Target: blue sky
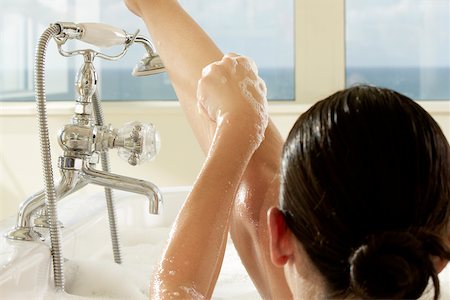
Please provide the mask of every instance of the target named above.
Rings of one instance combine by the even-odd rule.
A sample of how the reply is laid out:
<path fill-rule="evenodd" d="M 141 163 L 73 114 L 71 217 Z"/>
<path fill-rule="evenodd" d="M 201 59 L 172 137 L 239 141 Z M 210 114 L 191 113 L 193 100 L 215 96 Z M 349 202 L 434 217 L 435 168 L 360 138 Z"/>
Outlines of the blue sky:
<path fill-rule="evenodd" d="M 347 65 L 352 66 L 397 66 L 450 67 L 450 0 L 346 0 L 346 6 Z"/>

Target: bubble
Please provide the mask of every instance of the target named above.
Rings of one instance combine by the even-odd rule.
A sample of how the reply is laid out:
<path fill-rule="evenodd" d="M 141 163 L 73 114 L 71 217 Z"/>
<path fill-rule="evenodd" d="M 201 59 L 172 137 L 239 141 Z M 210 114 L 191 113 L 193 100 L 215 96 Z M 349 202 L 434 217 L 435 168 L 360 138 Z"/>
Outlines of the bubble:
<path fill-rule="evenodd" d="M 193 287 L 180 286 L 179 288 L 182 290 L 183 290 L 194 299 L 205 299 L 205 296 L 198 291 L 198 290 Z"/>
<path fill-rule="evenodd" d="M 260 121 L 255 124 L 256 134 L 253 141 L 256 145 L 260 145 L 264 138 L 266 128 L 268 124 L 267 102 L 266 98 L 266 90 L 264 81 L 258 77 L 258 78 L 253 80 L 248 77 L 246 77 L 238 83 L 241 90 L 241 92 L 249 102 L 254 108 L 258 116 Z M 255 97 L 249 90 L 249 88 L 253 88 L 257 92 L 258 92 L 263 101 L 258 101 Z"/>
<path fill-rule="evenodd" d="M 208 75 L 211 72 L 211 68 L 212 64 L 210 64 L 206 66 L 202 69 L 202 76 L 204 77 Z"/>
<path fill-rule="evenodd" d="M 226 77 L 222 76 L 220 79 L 220 80 L 222 84 L 226 84 L 228 81 Z"/>

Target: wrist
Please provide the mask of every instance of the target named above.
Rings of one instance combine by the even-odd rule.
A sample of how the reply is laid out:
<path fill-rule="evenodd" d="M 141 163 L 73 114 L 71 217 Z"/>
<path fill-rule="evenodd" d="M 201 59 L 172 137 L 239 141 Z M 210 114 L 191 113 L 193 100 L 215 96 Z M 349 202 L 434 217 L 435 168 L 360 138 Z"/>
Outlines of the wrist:
<path fill-rule="evenodd" d="M 243 112 L 228 112 L 221 115 L 217 120 L 217 125 L 215 134 L 213 144 L 218 144 L 223 147 L 225 145 L 229 151 L 232 145 L 232 148 L 243 153 L 251 153 L 250 155 L 258 148 L 264 138 L 264 134 L 267 123 L 254 115 Z"/>

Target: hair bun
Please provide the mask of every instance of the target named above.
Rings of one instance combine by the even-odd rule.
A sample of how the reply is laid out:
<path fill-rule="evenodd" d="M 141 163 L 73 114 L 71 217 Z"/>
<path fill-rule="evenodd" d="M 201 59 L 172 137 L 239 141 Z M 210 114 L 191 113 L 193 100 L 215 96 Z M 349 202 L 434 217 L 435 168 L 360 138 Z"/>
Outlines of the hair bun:
<path fill-rule="evenodd" d="M 357 296 L 364 298 L 379 298 L 384 299 L 389 298 L 394 299 L 405 298 L 416 299 L 420 297 L 427 286 L 430 277 L 434 271 L 434 268 L 429 255 L 424 248 L 422 241 L 412 234 L 405 232 L 387 232 L 368 237 L 367 243 L 357 249 L 350 258 L 350 282 L 353 293 Z"/>

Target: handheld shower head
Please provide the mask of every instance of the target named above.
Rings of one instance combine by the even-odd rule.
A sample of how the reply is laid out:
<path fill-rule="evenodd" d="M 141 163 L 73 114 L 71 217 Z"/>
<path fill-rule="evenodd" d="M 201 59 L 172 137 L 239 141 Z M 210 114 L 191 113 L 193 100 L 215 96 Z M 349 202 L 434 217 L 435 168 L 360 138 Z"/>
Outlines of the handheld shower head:
<path fill-rule="evenodd" d="M 155 53 L 154 47 L 150 41 L 146 38 L 142 36 L 136 36 L 135 42 L 143 44 L 147 52 L 134 68 L 131 74 L 136 77 L 145 76 L 156 74 L 160 73 L 165 71 L 165 69 L 161 59 L 160 59 L 159 55 Z"/>
<path fill-rule="evenodd" d="M 147 54 L 139 61 L 132 71 L 132 75 L 136 77 L 157 74 L 165 71 L 164 66 L 159 56 L 155 51 L 153 46 L 149 39 L 138 34 L 138 32 L 134 35 L 127 34 L 124 30 L 106 24 L 98 23 L 83 23 L 59 22 L 54 24 L 59 26 L 61 30 L 57 37 L 59 47 L 66 42 L 67 39 L 77 39 L 98 47 L 109 47 L 117 45 L 126 45 L 121 54 L 114 56 L 105 55 L 101 53 L 95 53 L 103 59 L 115 60 L 121 58 L 126 52 L 129 45 L 135 42 L 143 44 Z M 74 51 L 67 53 L 60 49 L 60 53 L 66 56 L 72 56 L 76 54 L 83 54 L 79 51 Z"/>

